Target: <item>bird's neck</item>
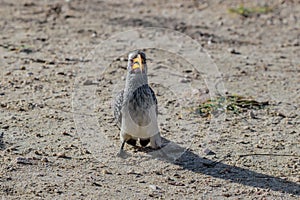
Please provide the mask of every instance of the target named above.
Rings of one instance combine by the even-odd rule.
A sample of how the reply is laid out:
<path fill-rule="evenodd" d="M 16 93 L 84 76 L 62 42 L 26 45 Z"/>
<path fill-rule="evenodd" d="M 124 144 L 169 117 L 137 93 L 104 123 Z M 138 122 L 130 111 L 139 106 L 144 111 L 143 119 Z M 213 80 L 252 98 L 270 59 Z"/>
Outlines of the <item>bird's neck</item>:
<path fill-rule="evenodd" d="M 126 82 L 125 87 L 125 93 L 126 91 L 128 92 L 132 92 L 136 90 L 138 88 L 144 85 L 147 85 L 148 83 L 148 81 L 147 74 L 141 73 L 143 74 L 127 74 Z"/>

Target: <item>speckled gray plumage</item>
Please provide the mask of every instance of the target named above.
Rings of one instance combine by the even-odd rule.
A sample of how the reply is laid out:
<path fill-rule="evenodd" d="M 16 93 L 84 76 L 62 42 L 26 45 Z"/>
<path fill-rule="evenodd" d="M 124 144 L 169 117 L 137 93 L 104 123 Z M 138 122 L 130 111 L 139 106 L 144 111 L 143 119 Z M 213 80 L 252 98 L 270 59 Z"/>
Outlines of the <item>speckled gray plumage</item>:
<path fill-rule="evenodd" d="M 123 98 L 124 90 L 123 90 L 119 92 L 115 98 L 114 107 L 114 118 L 117 125 L 121 130 L 122 115 L 121 111 L 123 103 Z"/>
<path fill-rule="evenodd" d="M 138 88 L 133 91 L 129 90 L 124 94 L 124 90 L 120 91 L 117 95 L 115 99 L 114 108 L 114 117 L 118 127 L 121 128 L 122 124 L 122 113 L 121 111 L 124 104 L 125 107 L 126 103 L 129 108 L 130 114 L 135 122 L 139 124 L 137 117 L 140 115 L 144 115 L 151 106 L 155 106 L 156 108 L 156 115 L 158 114 L 157 99 L 154 92 L 151 87 L 147 84 Z M 141 121 L 139 125 L 146 125 L 144 124 L 140 124 L 142 123 Z M 124 95 L 126 100 L 125 102 L 124 100 Z"/>

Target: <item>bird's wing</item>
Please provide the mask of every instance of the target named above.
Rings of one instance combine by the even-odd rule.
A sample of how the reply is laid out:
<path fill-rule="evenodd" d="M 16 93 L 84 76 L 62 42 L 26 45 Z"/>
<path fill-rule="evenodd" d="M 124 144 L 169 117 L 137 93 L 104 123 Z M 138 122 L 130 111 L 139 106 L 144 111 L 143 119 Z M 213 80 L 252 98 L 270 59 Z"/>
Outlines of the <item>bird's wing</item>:
<path fill-rule="evenodd" d="M 119 92 L 116 97 L 114 103 L 114 116 L 116 123 L 119 128 L 121 128 L 122 116 L 122 112 L 121 112 L 123 104 L 123 96 L 124 92 L 123 90 Z"/>
<path fill-rule="evenodd" d="M 151 96 L 154 102 L 155 102 L 156 110 L 156 115 L 158 115 L 158 108 L 157 104 L 158 104 L 156 96 L 154 92 L 150 86 L 149 86 L 151 94 Z"/>

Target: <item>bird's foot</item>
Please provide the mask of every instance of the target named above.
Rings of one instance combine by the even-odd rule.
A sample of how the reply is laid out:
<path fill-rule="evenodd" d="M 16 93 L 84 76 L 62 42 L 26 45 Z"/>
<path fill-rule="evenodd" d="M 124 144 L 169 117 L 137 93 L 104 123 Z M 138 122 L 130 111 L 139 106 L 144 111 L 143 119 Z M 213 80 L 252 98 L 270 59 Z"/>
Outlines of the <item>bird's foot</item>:
<path fill-rule="evenodd" d="M 159 133 L 155 135 L 150 138 L 150 142 L 151 148 L 156 149 L 158 149 L 162 147 L 162 142 L 161 138 L 160 133 Z"/>
<path fill-rule="evenodd" d="M 117 157 L 123 158 L 124 159 L 128 157 L 127 153 L 122 149 L 118 151 L 120 152 L 117 153 Z"/>

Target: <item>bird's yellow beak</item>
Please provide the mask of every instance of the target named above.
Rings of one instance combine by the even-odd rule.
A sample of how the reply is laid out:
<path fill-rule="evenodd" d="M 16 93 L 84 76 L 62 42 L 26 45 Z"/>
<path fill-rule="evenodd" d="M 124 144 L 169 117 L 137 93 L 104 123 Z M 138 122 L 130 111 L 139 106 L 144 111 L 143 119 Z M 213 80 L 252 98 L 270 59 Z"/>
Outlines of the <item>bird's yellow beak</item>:
<path fill-rule="evenodd" d="M 141 72 L 143 69 L 142 59 L 139 53 L 137 57 L 138 58 L 133 59 L 133 62 L 132 69 L 135 69 L 140 68 Z"/>

